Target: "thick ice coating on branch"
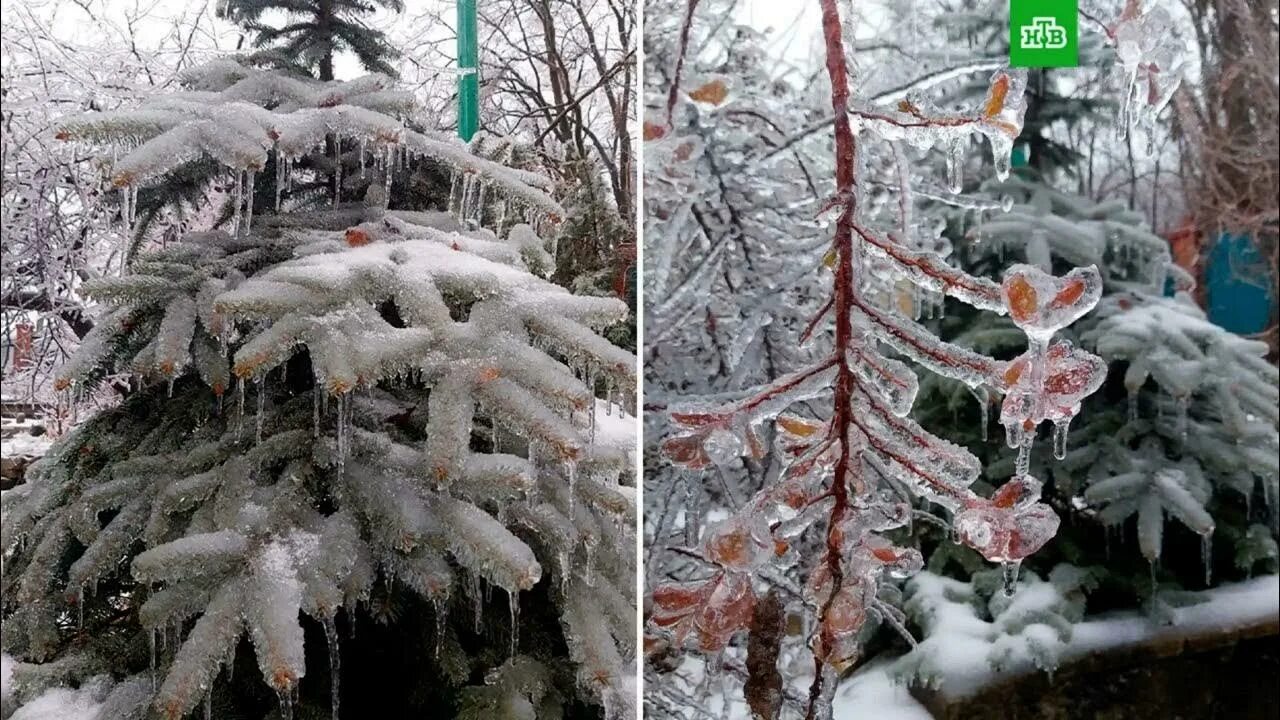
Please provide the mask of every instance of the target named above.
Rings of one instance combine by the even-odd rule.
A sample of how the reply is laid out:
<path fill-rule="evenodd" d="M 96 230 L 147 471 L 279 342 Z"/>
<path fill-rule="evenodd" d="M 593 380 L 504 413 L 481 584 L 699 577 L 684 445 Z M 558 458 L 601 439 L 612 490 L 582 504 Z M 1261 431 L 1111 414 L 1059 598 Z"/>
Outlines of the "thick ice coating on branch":
<path fill-rule="evenodd" d="M 680 398 L 684 387 L 706 385 L 689 376 L 668 384 L 660 454 L 679 470 L 665 511 L 682 506 L 683 544 L 659 521 L 652 552 L 672 550 L 670 580 L 654 578 L 649 626 L 654 650 L 696 648 L 718 666 L 721 651 L 736 657 L 735 635 L 756 631 L 757 591 L 780 587 L 809 618 L 804 643 L 814 660 L 806 718 L 830 718 L 836 678 L 858 659 L 867 626 L 883 621 L 906 633 L 902 616 L 881 599 L 880 584 L 918 572 L 925 564 L 918 549 L 895 547 L 883 534 L 911 521 L 913 499 L 939 505 L 950 515 L 954 538 L 1015 575 L 1019 562 L 1053 538 L 1060 522 L 1028 472 L 1027 454 L 1039 423 L 1049 420 L 1060 435 L 1086 396 L 1100 388 L 1107 367 L 1100 359 L 1065 342 L 1050 344 L 1055 333 L 1094 308 L 1101 295 L 1101 278 L 1094 267 L 1078 268 L 1058 278 L 1032 265 L 1011 266 L 1000 283 L 954 266 L 942 227 L 923 227 L 916 216 L 906 150 L 942 149 L 950 192 L 962 192 L 964 153 L 973 132 L 990 140 L 997 179 L 1009 178 L 1011 149 L 1026 114 L 1026 69 L 997 69 L 980 106 L 952 112 L 909 93 L 891 109 L 858 101 L 842 33 L 853 24 L 848 5 L 822 0 L 822 24 L 833 117 L 835 180 L 798 204 L 818 208 L 818 236 L 807 244 L 813 264 L 783 278 L 769 277 L 774 267 L 749 256 L 735 266 L 720 263 L 707 221 L 687 222 L 686 215 L 711 212 L 698 204 L 701 184 L 721 190 L 710 195 L 725 205 L 752 191 L 726 182 L 724 149 L 710 162 L 701 159 L 711 151 L 697 124 L 689 131 L 646 126 L 647 148 L 660 159 L 653 186 L 696 196 L 693 205 L 663 202 L 660 233 L 686 222 L 700 255 L 681 286 L 664 296 L 672 261 L 658 258 L 658 307 L 690 305 L 681 321 L 714 340 L 713 367 L 728 368 L 713 383 L 715 396 Z M 985 403 L 991 392 L 1004 394 L 1002 418 L 1021 452 L 1014 475 L 987 498 L 974 488 L 983 466 L 969 449 L 940 438 L 910 416 L 921 382 L 904 360 L 965 385 Z M 922 293 L 931 307 L 957 301 L 986 312 L 1009 315 L 1027 337 L 1027 352 L 1009 362 L 945 339 L 919 319 Z M 738 372 L 743 352 L 762 325 L 767 317 L 771 351 L 748 383 Z M 885 202 L 873 171 L 887 164 L 896 169 L 896 203 Z M 783 222 L 761 233 L 783 245 L 800 224 Z M 894 230 L 875 227 L 889 206 L 896 208 Z M 754 225 L 726 235 L 734 244 L 759 231 Z M 803 163 L 799 138 L 782 145 Z M 966 208 L 1002 207 L 959 199 L 949 201 Z M 722 321 L 743 335 L 724 343 Z M 889 164 L 874 155 L 886 146 L 892 152 Z M 654 357 L 669 351 L 660 341 L 651 347 Z M 719 506 L 709 510 L 692 501 L 708 499 Z M 759 295 L 769 304 L 748 306 Z M 821 281 L 809 283 L 815 265 Z"/>
<path fill-rule="evenodd" d="M 248 67 L 226 58 L 186 70 L 181 77 L 194 90 L 155 97 L 139 109 L 83 115 L 63 122 L 57 134 L 60 139 L 104 143 L 123 143 L 130 148 L 112 168 L 112 183 L 117 187 L 129 187 L 152 181 L 204 155 L 234 171 L 261 172 L 271 154 L 280 168 L 288 168 L 289 162 L 324 146 L 326 136 L 361 140 L 376 156 L 402 152 L 414 157 L 427 157 L 466 175 L 477 177 L 501 194 L 558 222 L 565 212 L 547 193 L 546 181 L 477 156 L 459 142 L 436 139 L 410 129 L 404 123 L 414 104 L 411 94 L 390 90 L 391 79 L 375 74 L 348 81 L 319 82 L 286 77 L 275 72 Z"/>

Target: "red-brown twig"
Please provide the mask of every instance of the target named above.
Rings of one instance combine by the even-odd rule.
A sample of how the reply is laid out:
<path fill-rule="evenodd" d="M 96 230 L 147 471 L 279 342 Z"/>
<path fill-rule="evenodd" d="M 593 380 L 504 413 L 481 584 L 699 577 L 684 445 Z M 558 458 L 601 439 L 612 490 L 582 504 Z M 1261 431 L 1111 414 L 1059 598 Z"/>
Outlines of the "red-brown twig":
<path fill-rule="evenodd" d="M 666 112 L 666 127 L 671 128 L 673 124 L 673 116 L 679 93 L 682 72 L 688 48 L 689 37 L 695 10 L 699 0 L 688 0 L 686 11 L 681 28 L 677 56 L 671 84 L 668 93 Z"/>
<path fill-rule="evenodd" d="M 827 564 L 831 581 L 830 592 L 819 613 L 819 637 L 815 652 L 815 676 L 810 692 L 806 720 L 814 718 L 823 688 L 823 667 L 835 650 L 836 640 L 825 622 L 844 582 L 840 526 L 849 508 L 848 483 L 852 460 L 848 439 L 854 376 L 845 352 L 852 340 L 852 305 L 856 281 L 853 257 L 853 230 L 856 204 L 854 200 L 856 143 L 847 112 L 849 95 L 847 70 L 837 0 L 821 0 L 822 24 L 826 50 L 826 65 L 831 86 L 836 152 L 836 196 L 849 198 L 836 222 L 833 244 L 837 253 L 834 286 L 836 336 L 834 357 L 838 368 L 835 391 L 832 433 L 840 444 L 832 484 L 833 505 L 827 531 Z"/>

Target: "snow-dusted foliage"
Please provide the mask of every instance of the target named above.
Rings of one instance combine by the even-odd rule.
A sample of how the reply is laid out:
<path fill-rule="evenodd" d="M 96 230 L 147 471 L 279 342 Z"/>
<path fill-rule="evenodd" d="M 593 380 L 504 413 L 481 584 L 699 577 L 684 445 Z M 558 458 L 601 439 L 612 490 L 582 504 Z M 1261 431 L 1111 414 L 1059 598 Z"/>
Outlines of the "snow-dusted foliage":
<path fill-rule="evenodd" d="M 1017 594 L 1010 596 L 998 591 L 999 580 L 992 572 L 978 576 L 976 583 L 964 582 L 923 572 L 907 582 L 904 609 L 913 622 L 921 628 L 926 639 L 896 663 L 895 672 L 917 683 L 945 687 L 954 693 L 966 673 L 979 677 L 995 672 L 1033 667 L 1051 672 L 1059 666 L 1062 651 L 1073 638 L 1073 625 L 1083 617 L 1085 601 L 1083 591 L 1097 583 L 1088 573 L 1069 565 L 1060 565 L 1044 581 L 1032 572 L 1021 577 Z"/>
<path fill-rule="evenodd" d="M 303 81 L 221 60 L 185 72 L 187 90 L 153 98 L 136 110 L 89 114 L 65 123 L 63 138 L 122 147 L 111 174 L 128 208 L 140 183 L 160 182 L 185 160 L 206 155 L 237 176 L 236 208 L 228 231 L 193 232 L 136 259 L 125 275 L 86 282 L 82 290 L 108 307 L 92 334 L 58 376 L 58 387 L 74 397 L 107 372 L 130 372 L 144 386 L 117 409 L 93 417 L 59 443 L 23 487 L 4 496 L 5 649 L 26 660 L 72 662 L 118 678 L 122 717 L 151 705 L 162 718 L 183 718 L 229 683 L 240 638 L 250 639 L 262 681 L 279 695 L 285 717 L 297 702 L 339 717 L 342 620 L 351 629 L 366 613 L 394 623 L 380 608 L 395 601 L 434 615 L 434 658 L 444 665 L 502 664 L 498 686 L 471 694 L 472 707 L 497 707 L 508 717 L 526 717 L 528 704 L 556 705 L 577 695 L 605 707 L 608 718 L 634 717 L 634 481 L 630 456 L 596 428 L 633 409 L 635 358 L 596 334 L 628 313 L 615 299 L 575 296 L 535 274 L 553 266 L 537 229 L 554 225 L 560 208 L 547 194 L 548 180 L 473 155 L 466 146 L 408 130 L 396 116 L 411 104 L 381 76 L 327 83 Z M 325 145 L 327 134 L 357 142 L 367 187 L 360 205 L 339 204 L 346 184 L 335 185 L 333 211 L 255 215 L 253 181 L 270 157 L 287 185 L 290 161 Z M 405 156 L 430 158 L 456 177 L 453 214 L 388 210 L 386 183 Z M 530 589 L 551 600 L 577 677 L 548 672 L 522 656 L 520 610 Z M 323 629 L 332 680 L 321 698 L 299 686 L 309 666 L 304 639 L 308 627 Z M 150 648 L 138 666 L 107 650 L 126 643 Z M 507 220 L 497 234 L 477 224 L 496 209 Z M 541 662 L 556 660 L 539 646 Z"/>
<path fill-rule="evenodd" d="M 1155 622 L 1138 610 L 1116 611 L 1097 616 L 1085 615 L 1085 595 L 1098 587 L 1097 568 L 1086 571 L 1065 563 L 1046 571 L 1044 579 L 1034 572 L 1025 573 L 1013 597 L 998 592 L 999 580 L 991 572 L 976 574 L 970 583 L 924 571 L 906 583 L 906 612 L 926 633 L 926 638 L 908 653 L 885 662 L 880 671 L 899 681 L 925 685 L 948 702 L 961 702 L 968 697 L 1007 687 L 1026 674 L 1047 672 L 1052 684 L 1055 670 L 1071 665 L 1152 652 L 1154 648 L 1166 648 L 1244 635 L 1274 619 L 1279 587 L 1272 575 L 1204 590 L 1174 592 L 1167 622 Z"/>
<path fill-rule="evenodd" d="M 685 535 L 684 555 L 698 558 L 701 566 L 651 587 L 651 658 L 667 651 L 700 650 L 717 669 L 740 633 L 754 624 L 757 595 L 770 585 L 788 590 L 789 605 L 804 615 L 804 642 L 812 653 L 814 675 L 806 699 L 795 710 L 810 718 L 829 717 L 838 673 L 858 658 L 869 619 L 900 624 L 900 613 L 880 599 L 881 584 L 915 574 L 924 562 L 918 549 L 894 545 L 884 534 L 911 522 L 913 501 L 925 499 L 950 512 L 954 538 L 1004 567 L 1006 593 L 1013 593 L 1019 564 L 1053 537 L 1060 521 L 1040 497 L 1041 483 L 1028 472 L 1031 452 L 1040 425 L 1051 424 L 1055 454 L 1062 456 L 1070 421 L 1106 377 L 1102 359 L 1053 336 L 1092 309 L 1102 295 L 1101 277 L 1095 267 L 1076 268 L 1057 276 L 1028 263 L 1007 268 L 1000 283 L 963 272 L 947 263 L 930 234 L 918 231 L 913 221 L 913 187 L 907 154 L 939 148 L 946 158 L 948 191 L 955 195 L 962 187 L 961 167 L 970 134 L 987 138 L 999 178 L 1008 176 L 1010 148 L 1022 128 L 1026 72 L 997 68 L 979 105 L 959 111 L 942 110 L 914 93 L 886 107 L 851 92 L 843 30 L 848 19 L 833 0 L 821 3 L 834 132 L 834 188 L 816 193 L 826 255 L 801 274 L 763 280 L 808 286 L 820 302 L 789 342 L 812 347 L 812 358 L 784 372 L 769 372 L 762 384 L 727 395 L 674 398 L 662 408 L 671 424 L 660 454 L 685 472 L 687 486 L 718 485 L 744 461 L 770 466 L 765 482 L 737 499 L 726 483 L 719 519 Z M 659 218 L 669 221 L 701 195 L 698 186 L 725 181 L 690 161 L 717 151 L 676 118 L 694 112 L 712 133 L 722 104 L 733 104 L 730 78 L 689 79 L 681 73 L 696 12 L 678 20 L 676 64 L 666 89 L 667 122 L 646 128 L 649 198 L 657 198 Z M 1000 421 L 1018 457 L 1012 477 L 987 498 L 970 488 L 982 470 L 979 459 L 908 418 L 920 381 L 905 360 L 962 383 L 981 396 L 1002 394 Z M 1010 318 L 1026 337 L 1026 351 L 1011 360 L 999 360 L 946 342 L 913 319 L 919 298 L 939 295 Z M 767 303 L 739 321 L 747 340 L 730 346 L 724 356 L 733 363 L 775 313 L 793 315 L 787 294 L 774 291 Z M 881 223 L 871 186 L 881 156 L 900 171 L 890 187 L 898 212 L 892 223 Z M 721 274 L 748 274 L 740 268 L 714 270 L 703 278 L 690 271 L 679 290 L 692 298 L 715 294 Z M 652 541 L 660 554 L 673 542 L 661 517 Z M 655 232 L 696 233 L 696 227 L 672 224 Z M 691 522 L 700 505 L 691 502 L 684 515 L 686 531 Z M 706 253 L 685 260 L 697 269 L 712 258 Z M 658 292 L 650 306 L 662 308 L 669 298 Z"/>

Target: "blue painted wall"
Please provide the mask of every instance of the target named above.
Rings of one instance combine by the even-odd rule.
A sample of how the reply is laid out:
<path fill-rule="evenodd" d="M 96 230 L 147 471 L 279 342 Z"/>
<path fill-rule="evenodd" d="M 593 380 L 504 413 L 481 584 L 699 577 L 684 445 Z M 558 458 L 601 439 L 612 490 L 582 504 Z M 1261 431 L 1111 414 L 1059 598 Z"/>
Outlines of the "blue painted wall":
<path fill-rule="evenodd" d="M 1210 321 L 1232 332 L 1247 335 L 1261 332 L 1267 328 L 1276 296 L 1276 280 L 1271 273 L 1267 262 L 1250 236 L 1227 234 L 1220 236 L 1208 254 L 1205 278 L 1207 295 L 1207 313 Z"/>

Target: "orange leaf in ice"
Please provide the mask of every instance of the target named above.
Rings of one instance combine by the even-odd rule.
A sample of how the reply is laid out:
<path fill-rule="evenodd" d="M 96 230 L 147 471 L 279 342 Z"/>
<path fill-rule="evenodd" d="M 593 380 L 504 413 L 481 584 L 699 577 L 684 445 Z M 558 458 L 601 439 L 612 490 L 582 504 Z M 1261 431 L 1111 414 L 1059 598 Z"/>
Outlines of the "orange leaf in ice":
<path fill-rule="evenodd" d="M 801 437 L 807 437 L 812 435 L 824 425 L 820 422 L 808 420 L 794 416 L 784 415 L 778 417 L 777 424 L 791 434 Z"/>
<path fill-rule="evenodd" d="M 1073 304 L 1081 298 L 1085 290 L 1085 285 L 1083 281 L 1077 278 L 1069 282 L 1056 294 L 1051 303 L 1050 307 L 1056 308 L 1069 306 Z"/>
<path fill-rule="evenodd" d="M 1015 385 L 1027 366 L 1028 361 L 1024 358 L 1019 358 L 1009 364 L 1004 373 L 1004 377 L 1005 383 L 1009 386 Z"/>
<path fill-rule="evenodd" d="M 734 566 L 746 564 L 750 559 L 753 542 L 748 529 L 744 527 L 739 527 L 718 535 L 708 542 L 707 551 L 708 559 L 722 564 Z"/>
<path fill-rule="evenodd" d="M 681 425 L 688 427 L 703 427 L 721 423 L 724 419 L 723 415 L 708 413 L 686 412 L 671 412 L 670 415 L 671 420 Z"/>
<path fill-rule="evenodd" d="M 850 634 L 860 629 L 865 622 L 866 614 L 864 606 L 858 595 L 850 587 L 841 589 L 830 603 L 825 614 L 825 625 L 827 630 L 836 636 L 842 636 Z"/>
<path fill-rule="evenodd" d="M 689 616 L 703 603 L 714 586 L 715 581 L 704 583 L 691 583 L 660 585 L 654 589 L 652 597 L 653 603 L 652 622 L 661 627 L 669 627 Z"/>
<path fill-rule="evenodd" d="M 751 427 L 745 429 L 744 434 L 749 457 L 757 460 L 762 459 L 765 455 L 765 449 L 764 445 L 757 434 Z"/>
<path fill-rule="evenodd" d="M 371 243 L 372 239 L 367 232 L 359 228 L 349 228 L 345 233 L 344 237 L 347 244 L 352 247 L 357 247 L 367 245 Z"/>
<path fill-rule="evenodd" d="M 666 135 L 667 131 L 665 127 L 657 124 L 646 121 L 643 124 L 643 139 L 646 141 L 660 139 Z"/>
<path fill-rule="evenodd" d="M 1023 487 L 1021 483 L 1015 480 L 1011 480 L 1000 487 L 992 496 L 992 501 L 995 506 L 1001 508 L 1011 508 L 1023 494 Z"/>
<path fill-rule="evenodd" d="M 1004 73 L 998 74 L 989 91 L 983 111 L 984 118 L 992 118 L 999 114 L 1003 109 L 1010 82 L 1009 76 Z"/>
<path fill-rule="evenodd" d="M 694 100 L 703 103 L 718 106 L 724 102 L 728 95 L 728 88 L 726 84 L 723 80 L 717 79 L 708 82 L 689 93 L 689 97 Z"/>
<path fill-rule="evenodd" d="M 871 552 L 875 557 L 883 562 L 893 562 L 897 560 L 898 556 L 891 548 L 885 547 L 879 547 L 875 548 L 872 548 Z"/>
<path fill-rule="evenodd" d="M 1020 276 L 1015 276 L 1005 283 L 1004 289 L 1009 310 L 1015 320 L 1027 321 L 1036 313 L 1038 298 L 1035 288 L 1026 280 Z"/>
<path fill-rule="evenodd" d="M 710 459 L 702 447 L 704 436 L 700 434 L 695 434 L 668 438 L 661 443 L 662 452 L 672 463 L 692 469 L 702 469 L 710 466 Z"/>

